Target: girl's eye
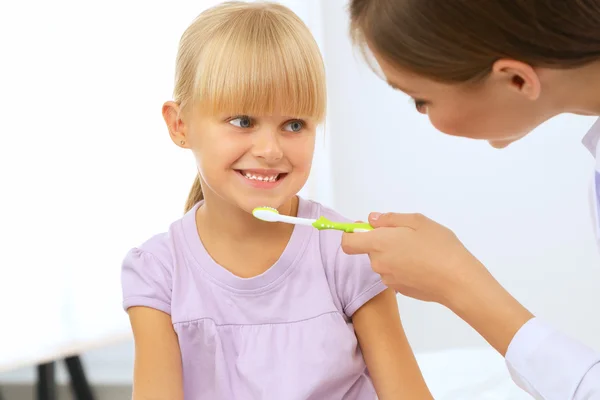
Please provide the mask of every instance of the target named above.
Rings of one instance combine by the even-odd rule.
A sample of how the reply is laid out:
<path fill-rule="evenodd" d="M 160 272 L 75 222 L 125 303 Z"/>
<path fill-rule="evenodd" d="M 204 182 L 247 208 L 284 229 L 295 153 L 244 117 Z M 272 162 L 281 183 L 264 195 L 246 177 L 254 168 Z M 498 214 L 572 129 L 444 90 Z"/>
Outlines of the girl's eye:
<path fill-rule="evenodd" d="M 229 123 L 235 126 L 242 128 L 248 128 L 252 127 L 252 122 L 253 122 L 251 118 L 247 116 L 241 116 L 230 120 Z"/>
<path fill-rule="evenodd" d="M 295 121 L 291 121 L 285 125 L 286 129 L 287 130 L 293 132 L 298 132 L 304 128 L 304 122 L 299 120 L 293 120 Z"/>

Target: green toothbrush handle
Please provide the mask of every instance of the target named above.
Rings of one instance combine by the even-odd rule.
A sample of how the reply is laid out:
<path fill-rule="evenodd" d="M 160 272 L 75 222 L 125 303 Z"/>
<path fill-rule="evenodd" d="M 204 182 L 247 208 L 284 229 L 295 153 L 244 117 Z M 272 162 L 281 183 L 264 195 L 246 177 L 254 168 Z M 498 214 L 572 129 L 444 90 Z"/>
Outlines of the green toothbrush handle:
<path fill-rule="evenodd" d="M 324 217 L 321 217 L 315 221 L 312 226 L 319 230 L 333 229 L 343 231 L 348 233 L 363 232 L 373 230 L 373 228 L 370 224 L 366 223 L 345 223 L 335 222 L 331 221 Z"/>

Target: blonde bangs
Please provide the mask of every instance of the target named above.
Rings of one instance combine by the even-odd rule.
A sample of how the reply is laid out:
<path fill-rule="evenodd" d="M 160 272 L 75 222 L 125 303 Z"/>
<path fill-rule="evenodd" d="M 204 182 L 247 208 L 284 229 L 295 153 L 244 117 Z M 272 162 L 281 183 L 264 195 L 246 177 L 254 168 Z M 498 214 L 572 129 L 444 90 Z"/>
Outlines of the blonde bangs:
<path fill-rule="evenodd" d="M 271 115 L 275 113 L 295 118 L 311 118 L 320 122 L 324 119 L 326 111 L 326 87 L 323 61 L 316 42 L 303 22 L 286 8 L 273 4 L 261 7 L 245 8 L 222 23 L 203 47 L 198 57 L 191 101 L 195 109 L 207 115 Z"/>

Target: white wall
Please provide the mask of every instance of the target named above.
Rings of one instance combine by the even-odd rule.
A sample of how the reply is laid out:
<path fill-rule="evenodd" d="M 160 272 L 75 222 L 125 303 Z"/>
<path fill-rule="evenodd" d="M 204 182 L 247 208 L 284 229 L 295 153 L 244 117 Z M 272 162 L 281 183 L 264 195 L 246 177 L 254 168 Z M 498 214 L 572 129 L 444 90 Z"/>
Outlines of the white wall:
<path fill-rule="evenodd" d="M 368 69 L 348 39 L 348 23 L 345 0 L 333 0 L 321 3 L 328 22 L 324 26 L 324 44 L 329 76 L 330 110 L 328 117 L 335 203 L 339 210 L 356 219 L 364 218 L 371 211 L 421 212 L 452 228 L 503 284 L 525 305 L 588 343 L 600 348 L 600 319 L 597 311 L 600 304 L 600 261 L 593 237 L 588 200 L 588 189 L 592 179 L 593 160 L 579 141 L 594 120 L 585 117 L 562 116 L 539 128 L 535 134 L 510 148 L 500 151 L 481 143 L 448 137 L 434 130 L 425 117 L 417 113 L 406 97 L 390 89 Z M 483 343 L 471 329 L 442 307 L 402 299 L 400 303 L 404 322 L 416 350 Z"/>

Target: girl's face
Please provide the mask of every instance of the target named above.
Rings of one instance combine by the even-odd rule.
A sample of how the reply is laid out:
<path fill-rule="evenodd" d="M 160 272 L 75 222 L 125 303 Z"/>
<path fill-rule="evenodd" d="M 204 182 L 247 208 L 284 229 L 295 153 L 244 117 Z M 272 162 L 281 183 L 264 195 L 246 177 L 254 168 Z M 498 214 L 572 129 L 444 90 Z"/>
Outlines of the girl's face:
<path fill-rule="evenodd" d="M 391 86 L 414 98 L 416 110 L 428 116 L 435 128 L 446 134 L 476 139 L 487 140 L 492 146 L 501 148 L 525 136 L 537 126 L 555 114 L 552 104 L 541 94 L 539 72 L 519 62 L 506 60 L 496 63 L 490 75 L 482 82 L 467 84 L 453 84 L 441 83 L 415 74 L 386 62 L 386 60 L 374 53 L 380 68 Z"/>
<path fill-rule="evenodd" d="M 202 116 L 199 112 L 190 114 L 184 123 L 185 135 L 185 147 L 191 149 L 195 157 L 203 186 L 204 196 L 207 202 L 212 198 L 218 198 L 247 212 L 259 206 L 282 207 L 300 191 L 307 181 L 312 166 L 316 132 L 316 122 L 310 119 L 302 119 L 276 114 L 268 116 L 232 115 Z M 174 141 L 179 145 L 178 138 L 174 137 Z"/>

